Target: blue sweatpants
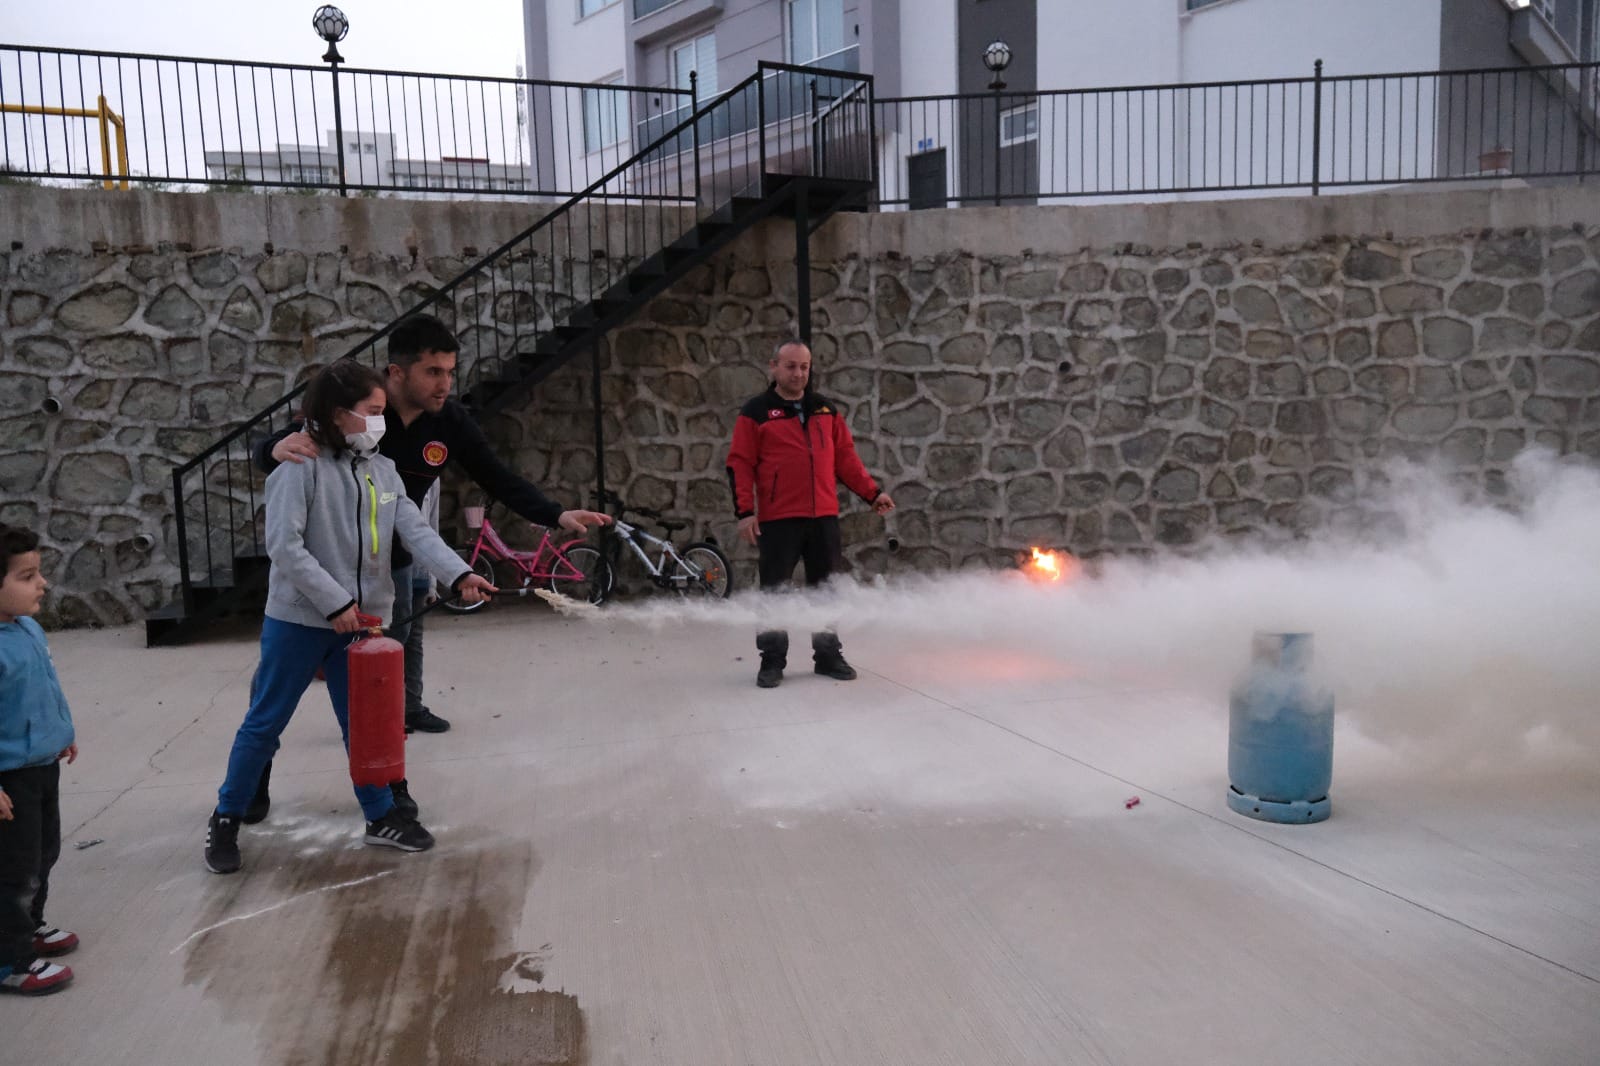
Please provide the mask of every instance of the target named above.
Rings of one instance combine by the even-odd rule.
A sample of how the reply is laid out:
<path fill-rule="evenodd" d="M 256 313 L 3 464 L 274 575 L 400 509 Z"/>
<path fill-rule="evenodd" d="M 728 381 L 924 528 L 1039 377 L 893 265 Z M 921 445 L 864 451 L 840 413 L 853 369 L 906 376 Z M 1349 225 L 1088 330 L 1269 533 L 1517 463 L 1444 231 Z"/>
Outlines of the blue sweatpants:
<path fill-rule="evenodd" d="M 319 668 L 323 670 L 332 706 L 345 744 L 348 749 L 348 667 L 346 651 L 354 636 L 323 628 L 304 626 L 267 617 L 262 624 L 261 658 L 252 684 L 250 706 L 234 740 L 225 780 L 219 791 L 217 812 L 235 817 L 243 814 L 252 800 L 264 767 L 274 757 L 281 735 Z M 353 789 L 368 822 L 378 820 L 393 807 L 392 791 L 382 786 L 358 786 Z"/>

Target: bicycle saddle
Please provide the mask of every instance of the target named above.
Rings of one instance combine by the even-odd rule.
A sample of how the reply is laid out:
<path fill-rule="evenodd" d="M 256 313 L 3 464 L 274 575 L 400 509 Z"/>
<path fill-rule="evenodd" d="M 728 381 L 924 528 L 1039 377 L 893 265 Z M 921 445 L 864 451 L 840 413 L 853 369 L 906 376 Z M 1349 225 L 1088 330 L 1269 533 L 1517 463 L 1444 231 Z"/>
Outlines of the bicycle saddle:
<path fill-rule="evenodd" d="M 656 523 L 664 530 L 670 533 L 683 530 L 688 528 L 690 523 L 686 521 L 677 521 L 659 518 Z"/>

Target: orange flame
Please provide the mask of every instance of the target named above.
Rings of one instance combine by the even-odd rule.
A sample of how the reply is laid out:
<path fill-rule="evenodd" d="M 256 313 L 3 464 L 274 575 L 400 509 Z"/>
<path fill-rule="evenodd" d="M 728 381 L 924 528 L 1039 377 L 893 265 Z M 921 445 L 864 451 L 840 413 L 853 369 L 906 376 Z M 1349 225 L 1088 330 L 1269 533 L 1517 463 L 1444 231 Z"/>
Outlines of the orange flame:
<path fill-rule="evenodd" d="M 1025 570 L 1035 578 L 1048 581 L 1059 581 L 1075 574 L 1077 570 L 1077 562 L 1071 555 L 1065 552 L 1031 547 L 1032 560 L 1025 565 Z"/>

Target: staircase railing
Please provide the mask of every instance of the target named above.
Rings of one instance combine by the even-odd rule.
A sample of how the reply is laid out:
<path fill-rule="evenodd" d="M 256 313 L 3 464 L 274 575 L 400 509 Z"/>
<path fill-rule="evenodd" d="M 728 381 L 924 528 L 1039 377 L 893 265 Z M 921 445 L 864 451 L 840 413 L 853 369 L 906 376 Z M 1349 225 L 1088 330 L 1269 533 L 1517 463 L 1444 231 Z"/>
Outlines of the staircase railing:
<path fill-rule="evenodd" d="M 648 277 L 666 275 L 694 253 L 682 243 L 719 215 L 732 222 L 736 198 L 766 196 L 773 181 L 804 176 L 870 182 L 875 164 L 870 76 L 763 62 L 753 76 L 693 112 L 587 187 L 408 308 L 403 315 L 342 354 L 381 367 L 379 346 L 401 319 L 417 313 L 435 314 L 453 329 L 461 345 L 456 379 L 465 399 L 483 408 L 549 372 L 554 362 L 571 354 L 573 343 L 608 327 Z M 195 611 L 200 590 L 230 582 L 236 557 L 263 554 L 262 479 L 251 463 L 250 444 L 286 426 L 296 415 L 304 381 L 173 471 L 174 517 L 166 536 L 177 557 L 184 610 Z"/>

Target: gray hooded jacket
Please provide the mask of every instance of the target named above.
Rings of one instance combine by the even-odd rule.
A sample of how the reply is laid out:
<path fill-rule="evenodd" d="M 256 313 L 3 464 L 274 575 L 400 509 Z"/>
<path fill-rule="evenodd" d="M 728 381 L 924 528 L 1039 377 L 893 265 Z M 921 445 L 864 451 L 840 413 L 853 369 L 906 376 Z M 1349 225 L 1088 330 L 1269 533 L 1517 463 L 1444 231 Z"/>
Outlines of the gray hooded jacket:
<path fill-rule="evenodd" d="M 354 603 L 362 612 L 390 622 L 394 596 L 391 569 L 391 541 L 395 534 L 420 565 L 452 589 L 471 570 L 428 524 L 411 500 L 392 461 L 380 455 L 358 456 L 343 449 L 337 454 L 280 466 L 267 478 L 265 494 L 266 546 L 271 561 L 266 615 L 277 620 L 330 629 L 332 619 Z"/>

